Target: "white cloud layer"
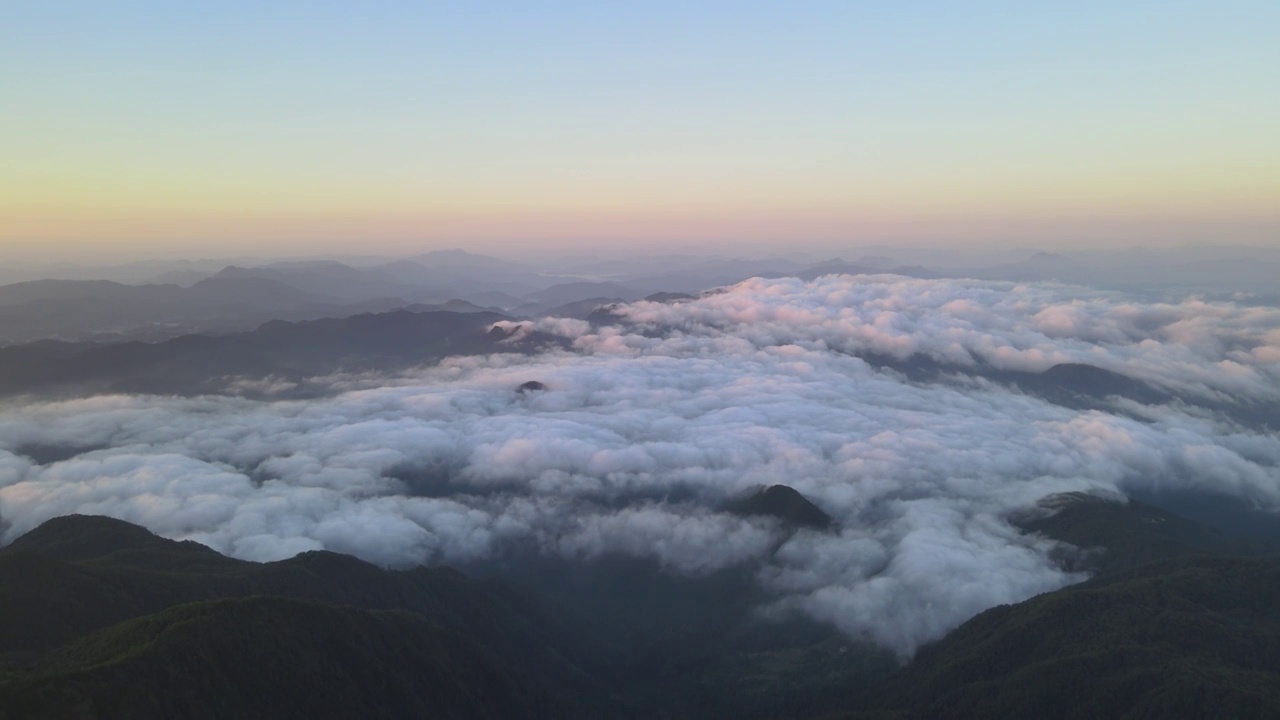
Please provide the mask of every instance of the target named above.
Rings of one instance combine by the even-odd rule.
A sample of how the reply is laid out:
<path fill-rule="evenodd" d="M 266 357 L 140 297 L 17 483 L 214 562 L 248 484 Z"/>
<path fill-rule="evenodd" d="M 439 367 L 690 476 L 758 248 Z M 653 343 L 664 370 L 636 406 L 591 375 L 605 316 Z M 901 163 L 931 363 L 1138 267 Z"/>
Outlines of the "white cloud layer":
<path fill-rule="evenodd" d="M 1052 542 L 1018 533 L 1006 517 L 1051 493 L 1158 486 L 1209 489 L 1280 509 L 1280 439 L 1178 404 L 1120 414 L 1064 408 L 989 382 L 914 383 L 856 357 L 869 351 L 902 359 L 919 353 L 954 365 L 1038 371 L 1060 362 L 1087 362 L 1190 396 L 1220 401 L 1275 400 L 1280 392 L 1280 310 L 1195 302 L 1153 306 L 1079 288 L 840 276 L 807 283 L 792 279 L 748 281 L 713 295 L 674 304 L 639 302 L 615 310 L 635 324 L 594 329 L 579 321 L 547 320 L 539 328 L 573 338 L 573 352 L 452 359 L 409 378 L 320 400 L 264 402 L 228 397 L 105 396 L 0 409 L 0 509 L 5 543 L 51 517 L 74 512 L 111 515 L 245 559 L 271 560 L 322 547 L 386 564 L 465 563 L 523 547 L 574 559 L 615 553 L 654 558 L 676 572 L 695 575 L 742 563 L 760 563 L 759 582 L 789 606 L 907 654 L 982 610 L 1074 582 L 1048 559 Z M 794 486 L 837 520 L 834 531 L 786 533 L 773 522 L 723 513 L 728 499 L 774 482 Z M 75 457 L 41 466 L 16 452 L 33 444 L 88 448 Z M 546 383 L 547 391 L 516 392 L 529 379 Z"/>

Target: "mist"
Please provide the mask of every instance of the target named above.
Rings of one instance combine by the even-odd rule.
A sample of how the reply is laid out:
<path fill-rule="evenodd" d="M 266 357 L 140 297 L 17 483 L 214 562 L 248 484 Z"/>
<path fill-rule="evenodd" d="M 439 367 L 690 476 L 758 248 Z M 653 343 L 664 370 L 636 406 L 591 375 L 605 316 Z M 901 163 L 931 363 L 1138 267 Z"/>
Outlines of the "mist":
<path fill-rule="evenodd" d="M 1275 407 L 1280 389 L 1280 310 L 1231 302 L 1154 303 L 1072 285 L 833 275 L 811 280 L 757 278 L 687 299 L 616 304 L 590 321 L 552 318 L 497 323 L 512 343 L 534 330 L 560 338 L 563 349 L 456 357 L 309 400 L 111 394 L 65 400 L 12 399 L 0 414 L 0 510 L 6 543 L 56 515 L 103 514 L 137 523 L 168 537 L 195 540 L 234 557 L 265 562 L 320 548 L 353 554 L 383 565 L 466 564 L 524 551 L 584 562 L 611 555 L 652 559 L 674 574 L 696 577 L 727 568 L 748 568 L 771 598 L 765 612 L 799 612 L 907 656 L 985 608 L 1018 601 L 1084 579 L 1053 560 L 1060 543 L 1021 531 L 1010 519 L 1056 493 L 1081 492 L 1117 497 L 1130 490 L 1184 488 L 1237 498 L 1269 511 L 1280 509 L 1280 441 L 1269 427 L 1243 422 L 1231 413 L 1240 407 Z M 1001 381 L 992 372 L 1040 373 L 1062 363 L 1086 363 L 1158 389 L 1173 399 L 1149 405 L 1119 396 L 1075 408 Z M 733 499 L 773 483 L 793 486 L 836 521 L 831 531 L 789 528 L 769 517 L 742 517 L 725 510 Z M 939 370 L 925 379 L 912 378 L 908 365 L 925 358 Z M 37 463 L 30 448 L 62 449 Z M 520 391 L 531 380 L 546 388 Z"/>
<path fill-rule="evenodd" d="M 373 9 L 338 3 L 11 3 L 5 7 L 6 105 L 0 187 L 0 717 L 536 719 L 1280 718 L 1280 93 L 1280 3 L 1224 2 L 959 5 L 703 3 L 384 3 Z"/>

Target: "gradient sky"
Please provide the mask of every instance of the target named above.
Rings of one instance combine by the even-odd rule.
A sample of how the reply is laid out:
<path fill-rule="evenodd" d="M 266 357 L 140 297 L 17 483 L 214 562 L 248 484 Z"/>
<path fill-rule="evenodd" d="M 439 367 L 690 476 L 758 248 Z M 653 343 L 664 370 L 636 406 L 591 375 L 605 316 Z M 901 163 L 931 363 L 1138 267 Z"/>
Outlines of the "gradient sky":
<path fill-rule="evenodd" d="M 0 260 L 333 252 L 404 252 L 458 246 L 487 250 L 540 247 L 729 249 L 775 242 L 788 247 L 868 243 L 1169 244 L 1199 241 L 1280 245 L 1280 2 L 1269 0 L 1057 2 L 457 2 L 76 2 L 8 0 L 0 24 Z"/>

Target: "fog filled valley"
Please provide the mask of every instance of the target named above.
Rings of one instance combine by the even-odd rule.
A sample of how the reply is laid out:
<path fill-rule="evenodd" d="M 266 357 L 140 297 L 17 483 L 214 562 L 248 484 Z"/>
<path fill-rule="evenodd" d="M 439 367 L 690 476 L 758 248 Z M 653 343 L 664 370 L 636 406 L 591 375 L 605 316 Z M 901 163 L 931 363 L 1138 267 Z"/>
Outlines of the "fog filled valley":
<path fill-rule="evenodd" d="M 0 720 L 1263 720 L 1280 718 L 1280 83 L 1280 3 L 1245 0 L 1110 3 L 676 2 L 317 3 L 290 0 L 171 3 L 19 0 L 5 5 L 0 84 L 0 716 Z"/>
<path fill-rule="evenodd" d="M 448 250 L 418 256 L 167 262 L 12 270 L 0 302 L 0 717 L 561 717 L 602 718 L 1273 717 L 1280 713 L 1280 392 L 1280 253 L 1262 248 L 936 254 L 872 249 L 838 256 L 572 258 L 540 263 Z"/>

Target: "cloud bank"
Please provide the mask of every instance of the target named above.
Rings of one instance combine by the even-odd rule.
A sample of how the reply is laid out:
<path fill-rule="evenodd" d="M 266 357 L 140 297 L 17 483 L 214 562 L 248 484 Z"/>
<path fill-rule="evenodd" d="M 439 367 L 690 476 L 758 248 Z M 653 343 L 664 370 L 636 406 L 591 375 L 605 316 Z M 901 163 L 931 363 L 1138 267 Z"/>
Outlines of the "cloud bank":
<path fill-rule="evenodd" d="M 1053 542 L 1020 533 L 1007 518 L 1049 494 L 1072 491 L 1113 493 L 1130 488 L 1190 488 L 1247 498 L 1263 508 L 1280 508 L 1280 438 L 1265 429 L 1244 427 L 1193 403 L 1127 407 L 1124 413 L 1062 407 L 963 372 L 974 366 L 1036 372 L 1062 362 L 1084 362 L 1130 375 L 1195 400 L 1273 402 L 1280 391 L 1280 310 L 1218 303 L 1147 304 L 1075 287 L 833 276 L 812 281 L 756 279 L 692 300 L 669 304 L 640 302 L 612 309 L 619 323 L 602 327 L 575 320 L 547 319 L 536 327 L 571 339 L 573 349 L 532 356 L 457 357 L 411 376 L 317 400 L 262 402 L 233 397 L 110 396 L 6 406 L 0 413 L 0 513 L 6 542 L 52 517 L 73 512 L 111 515 L 242 558 L 267 561 L 322 547 L 394 566 L 478 561 L 518 550 L 583 560 L 614 553 L 655 559 L 674 572 L 695 576 L 748 563 L 778 607 L 795 609 L 906 654 L 983 610 L 1077 581 L 1049 560 Z M 791 531 L 766 518 L 745 518 L 723 511 L 728 500 L 775 482 L 795 487 L 837 520 L 832 532 Z M 902 359 L 923 355 L 958 369 L 956 377 L 918 383 L 859 358 L 868 353 Z M 43 465 L 19 453 L 34 445 L 72 449 Z M 547 390 L 517 392 L 530 379 L 545 383 Z"/>

